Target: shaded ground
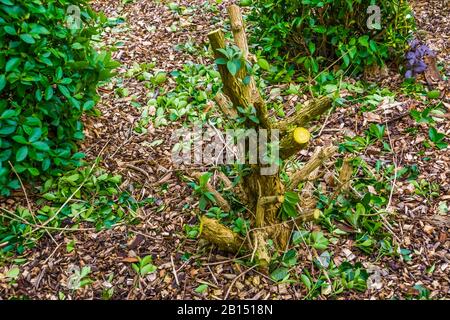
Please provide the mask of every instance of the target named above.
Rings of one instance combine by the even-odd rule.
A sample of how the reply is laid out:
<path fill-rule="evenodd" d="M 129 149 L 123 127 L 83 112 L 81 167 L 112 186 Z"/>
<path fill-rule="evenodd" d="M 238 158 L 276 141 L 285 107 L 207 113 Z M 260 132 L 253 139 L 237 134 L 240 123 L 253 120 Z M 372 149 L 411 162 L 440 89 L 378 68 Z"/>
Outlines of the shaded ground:
<path fill-rule="evenodd" d="M 147 206 L 140 211 L 141 223 L 135 226 L 121 226 L 103 232 L 83 232 L 54 236 L 59 245 L 43 239 L 33 251 L 27 263 L 22 267 L 22 276 L 12 289 L 0 282 L 0 296 L 26 296 L 32 298 L 57 299 L 60 291 L 68 298 L 100 298 L 105 289 L 114 287 L 113 299 L 189 299 L 193 298 L 286 299 L 300 299 L 305 297 L 305 289 L 299 284 L 276 284 L 270 278 L 253 270 L 243 274 L 245 267 L 233 262 L 232 257 L 192 240 L 186 240 L 183 224 L 195 222 L 196 200 L 187 184 L 180 179 L 182 172 L 176 171 L 171 162 L 169 137 L 174 127 L 149 128 L 148 133 L 140 135 L 132 131 L 141 114 L 132 101 L 146 105 L 148 90 L 138 81 L 131 78 L 123 80 L 130 93 L 128 97 L 117 99 L 114 94 L 115 81 L 102 89 L 101 118 L 86 118 L 86 140 L 82 147 L 91 160 L 97 157 L 102 149 L 103 166 L 124 176 L 122 187 L 131 191 L 138 200 L 153 197 L 157 199 L 155 205 Z M 421 178 L 440 184 L 440 197 L 431 201 L 415 196 L 407 183 L 396 182 L 391 204 L 396 214 L 391 230 L 400 245 L 414 253 L 410 262 L 392 258 L 377 259 L 363 254 L 353 246 L 353 241 L 342 237 L 333 247 L 335 261 L 361 261 L 368 270 L 378 272 L 383 276 L 377 286 L 363 293 L 347 292 L 339 298 L 399 298 L 414 293 L 413 286 L 419 284 L 429 289 L 433 298 L 450 297 L 449 276 L 450 244 L 448 215 L 439 214 L 438 205 L 443 202 L 450 204 L 450 155 L 448 149 L 439 151 L 429 149 L 422 156 L 417 155 L 421 141 L 428 131 L 426 127 L 420 127 L 421 134 L 414 136 L 407 133 L 407 128 L 413 125 L 411 118 L 400 116 L 412 108 L 420 108 L 422 102 L 399 94 L 393 102 L 382 104 L 370 115 L 357 114 L 358 104 L 338 108 L 328 119 L 322 133 L 307 152 L 312 152 L 315 146 L 329 142 L 340 143 L 345 134 L 361 134 L 371 122 L 388 122 L 391 146 L 395 152 L 384 159 L 380 158 L 378 149 L 369 150 L 363 157 L 369 163 L 381 159 L 385 164 L 394 163 L 399 167 L 417 163 Z M 221 16 L 212 12 L 200 1 L 176 1 L 193 10 L 184 15 L 177 15 L 165 5 L 145 0 L 137 0 L 124 6 L 120 0 L 110 1 L 96 0 L 95 7 L 111 18 L 123 17 L 127 23 L 115 26 L 106 32 L 104 39 L 109 44 L 123 43 L 113 56 L 122 63 L 123 73 L 136 63 L 155 61 L 156 68 L 169 72 L 175 70 L 188 61 L 204 63 L 202 56 L 193 56 L 175 49 L 176 45 L 191 42 L 201 46 L 207 33 L 221 24 L 225 16 L 223 6 Z M 449 77 L 450 45 L 449 7 L 442 1 L 415 1 L 414 5 L 421 35 L 438 54 L 438 60 L 445 67 L 444 71 Z M 65 286 L 70 264 L 91 266 L 93 285 L 71 293 Z M 153 255 L 158 271 L 139 280 L 129 264 L 135 256 L 142 256 Z M 448 111 L 450 107 L 450 93 L 447 84 L 441 82 L 444 104 Z M 401 81 L 401 76 L 393 74 L 381 83 L 395 88 Z M 306 249 L 298 258 L 307 265 L 311 263 L 312 258 Z M 442 132 L 450 133 L 449 121 L 442 121 L 436 127 Z M 201 284 L 209 284 L 209 291 L 204 295 L 193 291 Z M 66 243 L 76 240 L 76 250 L 67 254 Z M 184 253 L 193 254 L 189 259 L 181 259 Z M 154 140 L 163 140 L 162 144 L 151 146 Z M 426 272 L 434 265 L 433 272 Z"/>

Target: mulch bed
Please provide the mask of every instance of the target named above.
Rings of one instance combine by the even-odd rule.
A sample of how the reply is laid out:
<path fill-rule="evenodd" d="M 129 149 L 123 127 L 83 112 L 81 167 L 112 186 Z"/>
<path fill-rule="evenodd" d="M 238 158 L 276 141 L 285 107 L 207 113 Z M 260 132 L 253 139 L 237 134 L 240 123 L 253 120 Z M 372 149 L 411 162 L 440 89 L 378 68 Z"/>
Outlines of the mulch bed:
<path fill-rule="evenodd" d="M 102 89 L 101 116 L 97 118 L 85 118 L 86 138 L 81 148 L 92 161 L 103 148 L 102 165 L 109 170 L 124 177 L 123 186 L 139 200 L 152 196 L 157 202 L 140 210 L 141 223 L 134 226 L 123 225 L 102 232 L 82 232 L 55 235 L 56 243 L 48 239 L 42 239 L 29 255 L 29 261 L 21 267 L 21 276 L 14 287 L 0 281 L 0 297 L 7 298 L 24 296 L 35 299 L 58 299 L 58 292 L 64 292 L 67 299 L 99 299 L 106 288 L 114 287 L 113 299 L 220 299 L 226 296 L 235 299 L 300 299 L 306 295 L 302 285 L 276 284 L 265 275 L 253 270 L 243 274 L 246 269 L 233 261 L 233 257 L 218 251 L 203 243 L 186 239 L 182 225 L 195 222 L 196 217 L 191 208 L 197 204 L 191 190 L 180 178 L 171 161 L 170 133 L 177 127 L 174 123 L 162 128 L 149 128 L 148 133 L 139 136 L 132 129 L 141 116 L 139 110 L 131 104 L 131 98 L 117 99 L 114 94 L 115 81 Z M 380 159 L 378 150 L 373 150 L 364 156 L 367 162 L 379 159 L 387 163 L 396 162 L 398 166 L 418 164 L 421 178 L 440 184 L 442 196 L 430 202 L 415 196 L 406 182 L 397 182 L 391 203 L 396 213 L 392 229 L 401 242 L 401 247 L 411 250 L 414 254 L 409 262 L 387 257 L 377 260 L 360 252 L 353 244 L 353 240 L 342 238 L 331 249 L 337 262 L 345 260 L 360 261 L 370 272 L 382 275 L 376 284 L 364 293 L 348 292 L 338 297 L 344 299 L 379 299 L 402 298 L 415 293 L 413 286 L 419 284 L 431 290 L 431 298 L 450 298 L 449 264 L 450 256 L 449 217 L 438 213 L 438 204 L 443 201 L 450 205 L 450 150 L 427 150 L 424 156 L 417 156 L 420 140 L 427 134 L 427 127 L 420 127 L 421 133 L 415 138 L 404 131 L 415 124 L 409 117 L 397 117 L 412 108 L 420 108 L 422 102 L 412 100 L 405 96 L 396 96 L 396 106 L 386 112 L 379 108 L 369 118 L 357 114 L 358 105 L 339 108 L 330 117 L 320 137 L 313 143 L 317 145 L 342 141 L 344 133 L 361 134 L 372 121 L 392 119 L 388 125 L 395 158 Z M 206 34 L 224 21 L 226 0 L 221 6 L 221 16 L 209 12 L 201 0 L 177 1 L 181 5 L 196 7 L 189 15 L 176 15 L 163 4 L 145 0 L 137 0 L 125 5 L 119 0 L 95 0 L 94 7 L 110 17 L 123 17 L 127 23 L 119 28 L 111 28 L 105 32 L 104 40 L 107 44 L 124 43 L 113 56 L 121 62 L 123 71 L 134 64 L 155 61 L 156 68 L 168 72 L 175 70 L 188 61 L 207 63 L 201 58 L 175 50 L 175 46 L 190 40 L 201 45 L 205 41 Z M 421 35 L 438 54 L 438 60 L 445 63 L 447 76 L 449 76 L 450 46 L 449 6 L 443 1 L 413 1 Z M 66 289 L 69 265 L 91 266 L 92 285 L 74 292 Z M 137 256 L 141 257 L 152 255 L 159 270 L 139 280 L 130 266 Z M 137 102 L 146 104 L 148 90 L 136 79 L 126 79 L 126 86 Z M 450 108 L 450 95 L 448 84 L 444 83 L 439 85 L 445 94 L 444 106 Z M 401 80 L 399 75 L 392 75 L 383 81 L 387 86 L 397 86 Z M 450 134 L 450 123 L 446 121 L 438 124 L 440 131 Z M 200 284 L 208 284 L 209 288 L 205 295 L 194 291 Z M 306 251 L 298 259 L 309 265 L 312 259 Z M 68 254 L 66 244 L 75 239 L 76 249 Z M 193 254 L 187 261 L 182 259 L 183 252 Z M 157 147 L 149 145 L 154 140 L 163 140 Z M 174 33 L 167 30 L 175 23 L 178 29 Z M 425 271 L 435 265 L 432 275 Z M 430 157 L 430 161 L 423 161 L 423 157 Z"/>

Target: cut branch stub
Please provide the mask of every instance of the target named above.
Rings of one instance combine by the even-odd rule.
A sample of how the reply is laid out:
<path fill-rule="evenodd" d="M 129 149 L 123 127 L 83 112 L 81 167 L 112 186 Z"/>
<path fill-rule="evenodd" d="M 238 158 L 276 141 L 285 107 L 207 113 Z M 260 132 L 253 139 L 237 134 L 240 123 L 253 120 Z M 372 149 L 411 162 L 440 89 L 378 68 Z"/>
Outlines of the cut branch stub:
<path fill-rule="evenodd" d="M 331 147 L 323 148 L 319 149 L 319 151 L 315 153 L 311 159 L 299 170 L 293 174 L 290 178 L 291 182 L 290 183 L 290 190 L 294 189 L 302 182 L 308 180 L 309 175 L 335 154 L 338 148 L 334 146 L 329 146 Z"/>
<path fill-rule="evenodd" d="M 353 168 L 351 163 L 352 159 L 350 158 L 345 158 L 340 172 L 339 176 L 340 190 L 347 192 L 350 186 L 350 182 L 353 172 Z"/>
<path fill-rule="evenodd" d="M 244 241 L 238 234 L 234 232 L 229 228 L 223 225 L 217 220 L 213 219 L 203 216 L 200 221 L 200 236 L 206 240 L 216 245 L 221 249 L 227 251 L 234 252 L 238 252 L 243 246 Z"/>
<path fill-rule="evenodd" d="M 310 139 L 310 134 L 308 130 L 304 128 L 297 128 L 292 130 L 289 134 L 282 138 L 280 142 L 280 155 L 281 159 L 286 159 L 297 153 L 301 150 L 306 148 Z"/>
<path fill-rule="evenodd" d="M 227 9 L 230 19 L 231 28 L 235 44 L 239 47 L 242 53 L 244 59 L 247 60 L 249 52 L 247 39 L 245 31 L 245 26 L 241 12 L 239 6 L 235 5 L 230 5 Z"/>
<path fill-rule="evenodd" d="M 302 127 L 307 125 L 310 121 L 316 117 L 321 115 L 325 112 L 332 107 L 332 99 L 328 97 L 324 97 L 311 101 L 308 105 L 304 106 L 294 114 L 288 118 L 284 120 L 277 123 L 274 127 L 287 134 L 297 127 Z"/>
<path fill-rule="evenodd" d="M 302 127 L 299 127 L 295 129 L 293 133 L 293 137 L 295 141 L 298 144 L 304 144 L 308 143 L 311 137 L 311 136 L 310 132 L 306 129 Z"/>
<path fill-rule="evenodd" d="M 267 269 L 271 261 L 270 256 L 268 252 L 267 243 L 268 236 L 267 233 L 261 230 L 257 230 L 253 232 L 253 244 L 257 261 L 259 267 L 263 269 Z"/>

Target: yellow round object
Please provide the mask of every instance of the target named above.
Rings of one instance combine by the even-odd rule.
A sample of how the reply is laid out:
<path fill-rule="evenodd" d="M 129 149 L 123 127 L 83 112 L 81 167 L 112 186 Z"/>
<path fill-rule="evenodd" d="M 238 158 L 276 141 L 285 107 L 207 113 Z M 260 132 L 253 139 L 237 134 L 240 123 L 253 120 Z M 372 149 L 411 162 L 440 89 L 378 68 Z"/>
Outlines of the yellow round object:
<path fill-rule="evenodd" d="M 294 136 L 294 140 L 299 144 L 303 144 L 307 143 L 310 139 L 311 136 L 309 131 L 306 129 L 302 127 L 299 127 L 295 129 L 293 134 Z"/>
<path fill-rule="evenodd" d="M 322 215 L 322 211 L 318 209 L 315 209 L 314 212 L 313 216 L 315 220 L 320 219 L 318 218 Z"/>

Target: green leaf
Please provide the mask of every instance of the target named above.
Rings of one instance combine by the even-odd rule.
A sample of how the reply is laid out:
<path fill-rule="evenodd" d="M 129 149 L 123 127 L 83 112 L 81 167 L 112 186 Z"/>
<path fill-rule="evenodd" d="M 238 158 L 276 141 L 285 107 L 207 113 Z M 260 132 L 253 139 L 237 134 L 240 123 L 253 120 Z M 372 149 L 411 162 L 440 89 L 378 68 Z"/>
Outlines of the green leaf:
<path fill-rule="evenodd" d="M 427 97 L 431 99 L 437 99 L 439 98 L 441 94 L 439 90 L 432 90 L 427 93 Z"/>
<path fill-rule="evenodd" d="M 267 60 L 263 59 L 264 58 L 259 58 L 257 62 L 257 63 L 262 69 L 267 71 L 270 70 L 270 65 Z"/>
<path fill-rule="evenodd" d="M 158 268 L 154 265 L 152 264 L 149 264 L 145 265 L 145 266 L 141 268 L 141 270 L 140 274 L 143 276 L 147 275 L 147 274 L 155 272 L 157 269 Z"/>
<path fill-rule="evenodd" d="M 42 94 L 41 90 L 37 89 L 35 92 L 35 97 L 38 102 L 42 101 Z"/>
<path fill-rule="evenodd" d="M 47 193 L 41 196 L 43 197 L 43 198 L 50 201 L 54 201 L 57 200 L 57 196 L 55 194 L 51 193 Z"/>
<path fill-rule="evenodd" d="M 5 26 L 4 27 L 5 32 L 11 35 L 15 35 L 17 34 L 15 28 L 12 26 L 7 25 Z"/>
<path fill-rule="evenodd" d="M 279 282 L 289 277 L 289 269 L 285 267 L 281 267 L 276 269 L 271 273 L 271 277 L 274 281 Z"/>
<path fill-rule="evenodd" d="M 215 60 L 215 63 L 218 65 L 225 65 L 227 64 L 227 60 L 224 58 L 219 58 Z"/>
<path fill-rule="evenodd" d="M 227 64 L 227 68 L 230 73 L 234 76 L 237 74 L 238 70 L 237 65 L 233 62 L 235 61 L 228 61 Z"/>
<path fill-rule="evenodd" d="M 71 98 L 70 91 L 67 89 L 68 88 L 62 85 L 58 85 L 58 88 L 61 93 L 67 98 Z"/>
<path fill-rule="evenodd" d="M 16 57 L 9 59 L 7 63 L 6 64 L 5 70 L 6 72 L 10 72 L 16 69 L 20 64 L 20 58 Z"/>
<path fill-rule="evenodd" d="M 27 156 L 28 154 L 28 148 L 27 146 L 23 146 L 17 151 L 16 156 L 16 161 L 19 162 L 23 161 Z"/>
<path fill-rule="evenodd" d="M 212 175 L 212 174 L 208 172 L 204 174 L 199 178 L 199 183 L 201 187 L 206 186 L 206 184 L 207 184 L 209 180 Z"/>
<path fill-rule="evenodd" d="M 365 47 L 369 47 L 369 36 L 365 35 L 366 36 L 363 36 L 359 38 L 358 39 L 359 44 L 360 44 Z"/>
<path fill-rule="evenodd" d="M 299 202 L 299 196 L 297 192 L 287 191 L 289 192 L 285 192 L 284 197 L 284 201 L 290 204 L 295 205 Z"/>
<path fill-rule="evenodd" d="M 38 140 L 41 136 L 42 134 L 42 130 L 39 128 L 34 128 L 32 132 L 32 133 L 29 138 L 29 142 L 34 142 Z"/>
<path fill-rule="evenodd" d="M 42 151 L 48 151 L 50 150 L 49 146 L 44 142 L 38 141 L 37 142 L 33 142 L 32 145 L 35 149 Z"/>
<path fill-rule="evenodd" d="M 216 202 L 216 200 L 213 194 L 214 193 L 209 192 L 205 192 L 204 195 L 209 200 L 214 203 Z"/>
<path fill-rule="evenodd" d="M 74 174 L 66 177 L 64 177 L 64 180 L 71 182 L 75 182 L 79 179 L 80 175 L 78 174 Z"/>
<path fill-rule="evenodd" d="M 309 236 L 309 232 L 304 230 L 298 230 L 293 232 L 292 241 L 294 245 L 297 245 L 301 243 L 306 241 L 306 238 L 307 240 Z"/>
<path fill-rule="evenodd" d="M 215 50 L 223 54 L 226 58 L 230 59 L 232 58 L 227 50 L 222 48 L 218 48 L 220 49 Z"/>
<path fill-rule="evenodd" d="M 10 188 L 15 190 L 20 188 L 20 181 L 19 183 L 18 179 L 16 179 L 11 181 L 6 185 Z"/>
<path fill-rule="evenodd" d="M 59 66 L 56 71 L 56 80 L 58 80 L 62 79 L 63 75 L 63 71 L 61 67 Z"/>
<path fill-rule="evenodd" d="M 283 263 L 290 267 L 294 266 L 297 262 L 297 254 L 296 250 L 292 249 L 290 250 L 288 250 L 283 256 Z"/>
<path fill-rule="evenodd" d="M 171 2 L 167 5 L 170 10 L 177 11 L 179 9 L 179 5 L 177 3 Z"/>
<path fill-rule="evenodd" d="M 68 253 L 72 252 L 75 248 L 75 241 L 73 240 L 69 242 L 66 246 L 66 250 Z"/>
<path fill-rule="evenodd" d="M 13 0 L 0 0 L 0 2 L 6 5 L 11 5 L 11 6 L 15 4 L 11 1 Z"/>
<path fill-rule="evenodd" d="M 93 100 L 89 100 L 85 102 L 83 106 L 83 110 L 87 111 L 90 110 L 95 106 L 95 102 Z"/>
<path fill-rule="evenodd" d="M 199 294 L 206 292 L 207 288 L 208 290 L 208 285 L 204 284 L 199 285 L 194 291 L 197 293 L 201 293 Z"/>
<path fill-rule="evenodd" d="M 319 250 L 325 250 L 328 246 L 329 242 L 328 239 L 325 238 L 322 232 L 315 231 L 311 233 L 310 238 L 311 236 L 312 246 L 315 248 Z"/>
<path fill-rule="evenodd" d="M 0 92 L 5 88 L 6 84 L 6 78 L 4 74 L 3 74 L 1 75 L 0 76 Z"/>
<path fill-rule="evenodd" d="M 48 101 L 53 97 L 54 93 L 53 87 L 52 86 L 48 86 L 45 91 L 45 100 Z"/>
<path fill-rule="evenodd" d="M 251 5 L 252 4 L 252 0 L 240 0 L 239 5 L 242 7 L 246 7 Z"/>
<path fill-rule="evenodd" d="M 435 127 L 430 127 L 429 132 L 429 137 L 432 142 L 437 143 L 442 141 L 445 136 L 444 134 L 438 132 Z"/>
<path fill-rule="evenodd" d="M 165 82 L 166 82 L 167 78 L 167 74 L 164 72 L 161 72 L 157 73 L 153 80 L 156 85 L 159 85 Z"/>
<path fill-rule="evenodd" d="M 207 205 L 208 204 L 207 199 L 206 197 L 201 197 L 199 201 L 199 207 L 201 210 L 205 210 Z"/>
<path fill-rule="evenodd" d="M 318 63 L 316 58 L 315 60 L 312 56 L 311 58 L 311 67 L 313 72 L 316 73 L 319 71 L 319 65 Z"/>
<path fill-rule="evenodd" d="M 42 34 L 46 35 L 50 34 L 49 30 L 43 26 L 38 24 L 34 24 L 31 30 L 30 31 L 31 34 Z"/>
<path fill-rule="evenodd" d="M 72 79 L 70 78 L 64 78 L 60 80 L 60 84 L 67 85 L 71 83 L 72 83 Z"/>
<path fill-rule="evenodd" d="M 23 34 L 19 36 L 23 41 L 29 44 L 34 44 L 36 42 L 34 38 L 29 34 Z"/>
<path fill-rule="evenodd" d="M 17 142 L 21 144 L 28 144 L 28 142 L 25 137 L 18 135 L 14 136 L 13 135 L 12 139 Z"/>
<path fill-rule="evenodd" d="M 72 43 L 72 48 L 76 50 L 79 50 L 84 49 L 84 46 L 79 43 L 74 43 L 73 45 Z"/>
<path fill-rule="evenodd" d="M 28 126 L 34 126 L 32 127 L 39 126 L 39 128 L 42 124 L 39 118 L 33 117 L 27 117 L 26 120 L 25 124 Z"/>
<path fill-rule="evenodd" d="M 10 279 L 14 280 L 18 277 L 20 273 L 20 269 L 19 268 L 15 266 L 8 270 L 8 272 L 6 272 L 6 277 Z"/>
<path fill-rule="evenodd" d="M 34 168 L 27 168 L 28 171 L 31 175 L 37 177 L 35 176 L 39 176 L 40 173 L 38 169 Z"/>
<path fill-rule="evenodd" d="M 133 263 L 132 266 L 133 270 L 138 274 L 140 274 L 140 272 L 139 268 L 137 264 Z"/>
<path fill-rule="evenodd" d="M 309 42 L 308 45 L 309 50 L 312 56 L 313 55 L 314 55 L 316 48 L 316 46 L 314 42 Z"/>
<path fill-rule="evenodd" d="M 304 274 L 301 275 L 301 280 L 305 286 L 306 286 L 308 290 L 311 290 L 312 285 L 310 280 L 308 276 Z"/>
<path fill-rule="evenodd" d="M 316 26 L 312 29 L 316 32 L 322 34 L 326 33 L 327 29 L 326 26 L 319 25 L 321 26 Z"/>
<path fill-rule="evenodd" d="M 0 130 L 0 135 L 5 135 L 7 136 L 11 134 L 16 130 L 16 126 L 5 126 L 7 127 L 2 127 Z"/>
<path fill-rule="evenodd" d="M 80 277 L 83 278 L 87 276 L 91 271 L 91 270 L 90 266 L 86 266 L 84 267 L 83 267 L 80 273 Z"/>
<path fill-rule="evenodd" d="M 151 255 L 149 255 L 145 256 L 145 257 L 141 259 L 140 263 L 142 264 L 140 265 L 146 265 L 150 263 L 151 261 L 152 263 L 152 259 L 153 259 Z"/>
<path fill-rule="evenodd" d="M 344 66 L 347 67 L 349 66 L 350 62 L 349 54 L 348 53 L 344 53 L 342 56 L 344 62 Z"/>
<path fill-rule="evenodd" d="M 14 117 L 16 115 L 16 111 L 11 109 L 8 109 L 4 111 L 1 116 L 2 119 L 8 119 Z"/>
<path fill-rule="evenodd" d="M 251 115 L 247 117 L 253 122 L 257 124 L 261 123 L 260 122 L 259 118 L 258 117 L 254 115 Z"/>

